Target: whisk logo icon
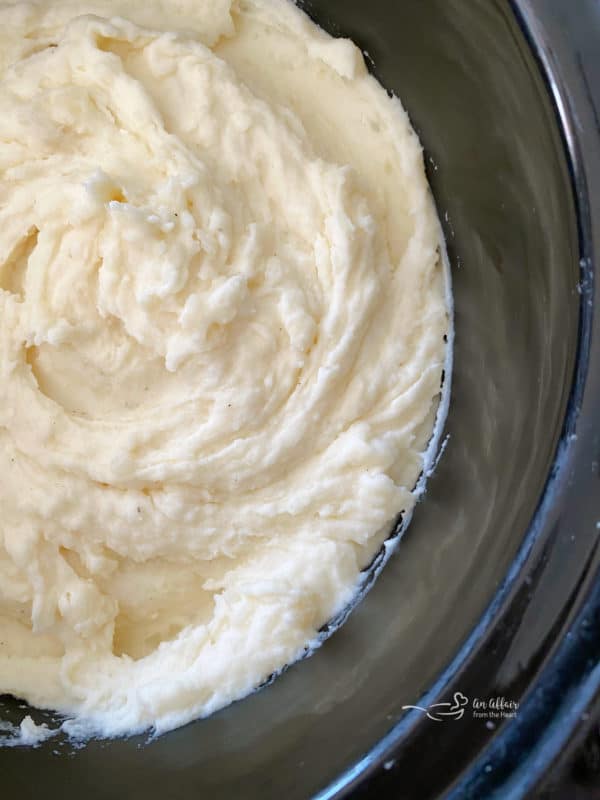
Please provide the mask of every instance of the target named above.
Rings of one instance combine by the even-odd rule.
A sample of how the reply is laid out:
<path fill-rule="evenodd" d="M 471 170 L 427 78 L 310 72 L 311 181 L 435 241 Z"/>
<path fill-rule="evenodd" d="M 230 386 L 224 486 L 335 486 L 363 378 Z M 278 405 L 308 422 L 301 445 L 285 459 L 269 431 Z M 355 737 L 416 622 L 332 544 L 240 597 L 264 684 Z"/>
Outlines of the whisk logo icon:
<path fill-rule="evenodd" d="M 415 705 L 406 705 L 402 706 L 402 710 L 418 710 L 424 713 L 430 719 L 435 722 L 444 721 L 451 719 L 456 720 L 460 720 L 464 716 L 465 708 L 469 702 L 468 698 L 460 692 L 455 692 L 453 696 L 452 702 L 446 702 L 436 703 L 426 707 Z"/>

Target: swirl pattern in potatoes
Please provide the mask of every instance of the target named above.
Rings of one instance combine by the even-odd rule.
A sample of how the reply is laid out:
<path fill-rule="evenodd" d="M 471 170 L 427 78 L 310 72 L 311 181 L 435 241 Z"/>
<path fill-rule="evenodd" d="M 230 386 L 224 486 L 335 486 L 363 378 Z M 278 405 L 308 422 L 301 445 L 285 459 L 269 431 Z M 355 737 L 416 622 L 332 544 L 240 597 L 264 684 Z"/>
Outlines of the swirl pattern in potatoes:
<path fill-rule="evenodd" d="M 450 325 L 447 281 L 440 255 L 441 233 L 423 169 L 421 147 L 402 108 L 368 73 L 355 45 L 325 35 L 286 0 L 152 0 L 135 6 L 120 0 L 38 2 L 0 6 L 0 690 L 73 716 L 72 729 L 107 735 L 170 729 L 240 698 L 313 646 L 321 626 L 348 606 L 398 514 L 412 511 L 417 480 L 429 463 Z"/>

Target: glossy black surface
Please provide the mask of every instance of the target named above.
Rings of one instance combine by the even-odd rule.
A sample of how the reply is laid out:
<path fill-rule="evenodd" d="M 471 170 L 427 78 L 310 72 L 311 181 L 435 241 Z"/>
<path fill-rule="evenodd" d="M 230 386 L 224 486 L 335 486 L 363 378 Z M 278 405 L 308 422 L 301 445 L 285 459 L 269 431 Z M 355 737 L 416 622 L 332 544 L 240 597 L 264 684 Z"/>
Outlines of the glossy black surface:
<path fill-rule="evenodd" d="M 367 598 L 314 657 L 293 667 L 268 688 L 210 718 L 146 744 L 144 739 L 92 744 L 72 754 L 68 745 L 52 742 L 36 751 L 0 750 L 2 791 L 27 797 L 42 789 L 49 797 L 209 798 L 300 798 L 393 790 L 394 796 L 423 800 L 443 794 L 454 783 L 461 796 L 486 797 L 511 776 L 516 758 L 509 741 L 513 728 L 523 758 L 550 727 L 561 696 L 546 705 L 527 692 L 555 653 L 598 566 L 596 519 L 600 519 L 598 492 L 598 422 L 600 389 L 587 369 L 591 346 L 591 261 L 591 227 L 586 215 L 585 161 L 572 162 L 566 148 L 581 132 L 567 129 L 564 142 L 552 93 L 528 37 L 549 16 L 562 29 L 550 2 L 522 4 L 533 18 L 518 16 L 509 0 L 316 0 L 304 6 L 328 30 L 350 36 L 369 52 L 381 82 L 401 97 L 423 141 L 430 180 L 445 227 L 453 271 L 457 330 L 453 400 L 448 422 L 449 443 L 413 524 Z M 428 692 L 427 703 L 449 698 L 457 688 L 470 698 L 500 695 L 522 702 L 522 713 L 502 731 L 470 717 L 438 724 L 401 710 Z M 19 719 L 23 712 L 7 699 L 0 714 Z M 488 743 L 496 754 L 481 753 Z"/>

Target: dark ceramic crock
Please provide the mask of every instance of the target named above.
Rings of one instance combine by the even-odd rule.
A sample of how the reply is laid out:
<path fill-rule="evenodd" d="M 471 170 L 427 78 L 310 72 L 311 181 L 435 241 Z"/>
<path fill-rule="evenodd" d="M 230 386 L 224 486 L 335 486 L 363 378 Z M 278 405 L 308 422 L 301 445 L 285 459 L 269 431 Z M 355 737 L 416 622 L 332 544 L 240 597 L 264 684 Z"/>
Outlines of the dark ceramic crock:
<path fill-rule="evenodd" d="M 149 742 L 145 738 L 93 743 L 78 751 L 55 739 L 37 749 L 0 749 L 2 797 L 91 798 L 292 800 L 311 797 L 482 798 L 522 797 L 535 790 L 594 710 L 600 682 L 600 557 L 598 551 L 600 508 L 600 335 L 594 313 L 594 249 L 600 241 L 600 165 L 597 110 L 600 106 L 600 5 L 590 0 L 309 0 L 302 5 L 327 31 L 352 37 L 368 53 L 374 74 L 402 99 L 423 142 L 428 173 L 447 237 L 454 286 L 456 336 L 455 365 L 447 447 L 405 537 L 362 604 L 313 657 L 292 667 L 269 687 L 211 717 Z M 435 722 L 402 706 L 450 701 L 457 690 L 469 701 L 462 719 Z M 519 705 L 515 718 L 493 722 L 473 716 L 473 700 L 503 697 Z M 1 698 L 0 717 L 19 721 L 24 712 L 14 700 Z"/>

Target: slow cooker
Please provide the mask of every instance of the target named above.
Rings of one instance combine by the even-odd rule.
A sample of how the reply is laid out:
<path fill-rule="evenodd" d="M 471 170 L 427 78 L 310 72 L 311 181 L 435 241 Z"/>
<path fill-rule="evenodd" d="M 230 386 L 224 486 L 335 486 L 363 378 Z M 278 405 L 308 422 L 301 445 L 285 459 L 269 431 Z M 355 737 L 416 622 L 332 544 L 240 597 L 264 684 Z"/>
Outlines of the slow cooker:
<path fill-rule="evenodd" d="M 79 749 L 54 738 L 38 748 L 0 748 L 2 796 L 150 800 L 201 797 L 253 800 L 359 797 L 432 798 L 517 798 L 536 794 L 552 768 L 567 758 L 600 708 L 600 327 L 594 313 L 600 302 L 594 263 L 600 248 L 600 3 L 588 0 L 306 0 L 303 8 L 331 34 L 349 36 L 364 50 L 369 67 L 386 88 L 400 96 L 423 143 L 425 163 L 446 236 L 455 296 L 455 363 L 445 445 L 426 494 L 396 552 L 348 620 L 311 658 L 294 665 L 272 684 L 215 715 L 158 738 L 94 741 Z M 20 722 L 24 704 L 5 696 L 0 699 L 0 718 Z M 38 723 L 52 718 L 48 713 L 29 711 Z"/>

